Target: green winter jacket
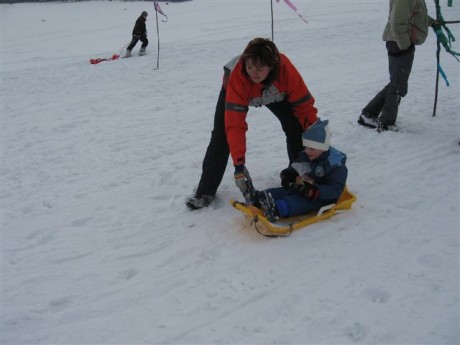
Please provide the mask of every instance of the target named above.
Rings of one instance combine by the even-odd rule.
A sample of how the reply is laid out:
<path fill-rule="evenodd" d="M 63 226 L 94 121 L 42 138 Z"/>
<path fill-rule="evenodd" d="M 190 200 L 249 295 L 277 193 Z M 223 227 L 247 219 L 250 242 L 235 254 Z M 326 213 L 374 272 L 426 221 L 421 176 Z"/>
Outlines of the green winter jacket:
<path fill-rule="evenodd" d="M 402 50 L 406 50 L 412 45 L 420 45 L 425 41 L 428 34 L 428 30 L 435 20 L 429 16 L 427 12 L 426 4 L 424 0 L 390 0 L 390 7 L 388 21 L 383 33 L 382 37 L 384 41 L 393 41 L 397 43 L 398 47 Z"/>

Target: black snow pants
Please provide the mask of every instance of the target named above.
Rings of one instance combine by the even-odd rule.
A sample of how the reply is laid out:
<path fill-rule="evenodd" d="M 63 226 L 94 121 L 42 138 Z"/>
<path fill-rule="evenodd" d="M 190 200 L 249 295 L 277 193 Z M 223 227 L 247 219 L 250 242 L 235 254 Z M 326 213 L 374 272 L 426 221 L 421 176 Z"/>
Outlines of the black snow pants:
<path fill-rule="evenodd" d="M 131 51 L 136 45 L 140 39 L 141 43 L 142 42 L 141 48 L 145 48 L 147 47 L 149 42 L 146 35 L 139 36 L 135 35 L 133 35 L 132 40 L 127 48 L 127 50 Z"/>

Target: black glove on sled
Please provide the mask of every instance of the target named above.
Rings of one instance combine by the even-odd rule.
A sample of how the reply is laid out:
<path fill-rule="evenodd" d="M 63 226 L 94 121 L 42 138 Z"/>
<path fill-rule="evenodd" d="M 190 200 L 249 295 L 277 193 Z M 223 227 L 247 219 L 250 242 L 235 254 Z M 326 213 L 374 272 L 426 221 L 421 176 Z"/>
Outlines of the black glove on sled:
<path fill-rule="evenodd" d="M 298 175 L 295 171 L 289 168 L 285 168 L 287 169 L 282 170 L 280 174 L 281 182 L 281 186 L 286 189 L 290 187 L 290 184 L 295 182 Z"/>
<path fill-rule="evenodd" d="M 319 190 L 317 186 L 308 182 L 304 182 L 301 184 L 296 185 L 297 190 L 303 195 L 307 198 L 313 199 L 317 199 L 319 196 Z"/>

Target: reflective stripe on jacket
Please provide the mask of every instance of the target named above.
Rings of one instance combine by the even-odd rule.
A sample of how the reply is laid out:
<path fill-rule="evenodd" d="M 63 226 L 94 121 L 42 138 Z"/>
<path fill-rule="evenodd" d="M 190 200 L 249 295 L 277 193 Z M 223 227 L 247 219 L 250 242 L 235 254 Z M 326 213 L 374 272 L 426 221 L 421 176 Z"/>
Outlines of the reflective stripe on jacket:
<path fill-rule="evenodd" d="M 291 62 L 284 54 L 280 54 L 280 70 L 276 79 L 269 86 L 259 83 L 254 83 L 244 72 L 244 62 L 237 57 L 233 59 L 225 66 L 224 81 L 224 86 L 226 90 L 225 115 L 225 129 L 230 150 L 234 165 L 243 164 L 245 161 L 246 145 L 246 136 L 247 126 L 246 117 L 249 106 L 260 106 L 281 101 L 285 99 L 291 104 L 294 114 L 304 130 L 317 121 L 317 110 L 314 106 L 315 99 L 310 93 L 300 74 Z"/>

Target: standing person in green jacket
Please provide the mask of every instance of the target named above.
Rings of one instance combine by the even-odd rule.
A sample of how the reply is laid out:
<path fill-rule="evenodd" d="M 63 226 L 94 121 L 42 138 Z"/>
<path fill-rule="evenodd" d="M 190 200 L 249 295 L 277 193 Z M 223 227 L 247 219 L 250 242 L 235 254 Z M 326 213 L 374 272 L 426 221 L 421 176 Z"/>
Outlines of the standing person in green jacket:
<path fill-rule="evenodd" d="M 394 126 L 396 121 L 400 100 L 408 93 L 408 81 L 414 59 L 415 45 L 421 45 L 426 39 L 429 27 L 438 23 L 428 15 L 425 0 L 389 0 L 389 14 L 388 21 L 383 33 L 383 40 L 386 41 L 386 48 L 388 53 L 390 81 L 364 108 L 358 120 L 359 124 L 373 128 L 377 128 L 379 132 L 387 130 Z"/>

